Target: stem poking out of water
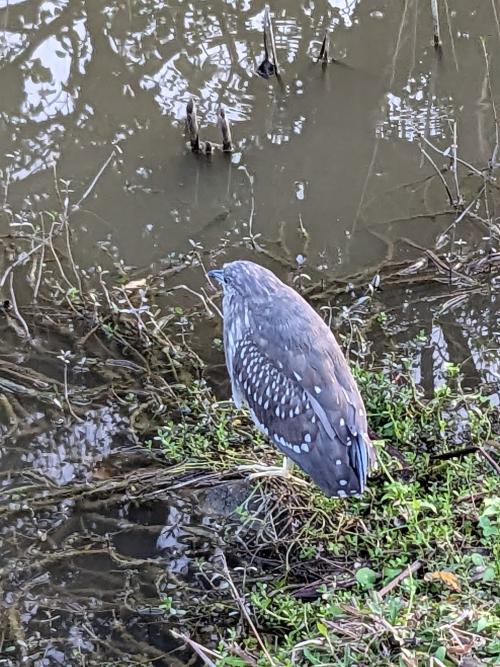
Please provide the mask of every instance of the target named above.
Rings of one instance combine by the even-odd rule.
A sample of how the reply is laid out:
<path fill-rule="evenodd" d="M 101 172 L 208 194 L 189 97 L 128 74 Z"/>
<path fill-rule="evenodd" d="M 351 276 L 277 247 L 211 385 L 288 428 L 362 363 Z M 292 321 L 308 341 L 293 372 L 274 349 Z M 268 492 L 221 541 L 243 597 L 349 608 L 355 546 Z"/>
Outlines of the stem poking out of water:
<path fill-rule="evenodd" d="M 322 62 L 322 68 L 326 70 L 329 60 L 330 36 L 328 31 L 325 31 L 325 35 L 322 44 L 319 56 L 317 62 Z"/>
<path fill-rule="evenodd" d="M 265 12 L 265 29 L 267 24 L 267 26 L 269 33 L 271 49 L 275 71 L 276 76 L 279 77 L 280 73 L 279 63 L 278 62 L 275 43 L 273 26 L 269 7 L 270 6 L 266 5 Z"/>
<path fill-rule="evenodd" d="M 222 134 L 222 150 L 225 152 L 232 152 L 232 140 L 230 126 L 229 121 L 226 117 L 224 109 L 220 107 L 217 114 L 218 118 L 217 123 L 220 130 Z"/>
<path fill-rule="evenodd" d="M 196 106 L 194 100 L 190 99 L 186 106 L 186 131 L 193 151 L 200 151 L 199 138 L 199 128 L 197 119 Z"/>
<path fill-rule="evenodd" d="M 435 49 L 440 49 L 442 44 L 441 40 L 440 31 L 440 27 L 438 7 L 438 0 L 431 0 L 431 8 L 433 27 L 433 41 Z"/>

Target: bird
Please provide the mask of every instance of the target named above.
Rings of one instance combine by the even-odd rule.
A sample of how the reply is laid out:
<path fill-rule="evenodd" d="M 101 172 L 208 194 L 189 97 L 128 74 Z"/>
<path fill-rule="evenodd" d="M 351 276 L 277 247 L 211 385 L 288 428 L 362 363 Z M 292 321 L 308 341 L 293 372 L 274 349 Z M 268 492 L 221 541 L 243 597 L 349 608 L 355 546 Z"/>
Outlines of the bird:
<path fill-rule="evenodd" d="M 285 456 L 305 471 L 326 496 L 343 498 L 361 495 L 365 490 L 369 471 L 374 462 L 374 450 L 368 432 L 366 408 L 342 351 L 330 329 L 321 317 L 298 292 L 281 281 L 273 272 L 258 264 L 247 260 L 238 260 L 224 264 L 222 268 L 209 270 L 208 276 L 222 285 L 223 335 L 226 364 L 231 383 L 233 401 L 238 408 L 246 406 L 255 425 Z"/>

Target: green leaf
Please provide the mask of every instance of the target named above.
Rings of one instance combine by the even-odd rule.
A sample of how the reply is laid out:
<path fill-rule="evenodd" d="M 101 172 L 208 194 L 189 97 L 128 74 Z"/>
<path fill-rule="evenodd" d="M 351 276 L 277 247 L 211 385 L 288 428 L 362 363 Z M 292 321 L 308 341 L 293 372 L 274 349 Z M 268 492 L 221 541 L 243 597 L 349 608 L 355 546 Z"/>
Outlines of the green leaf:
<path fill-rule="evenodd" d="M 477 566 L 483 565 L 484 561 L 484 557 L 479 553 L 472 553 L 471 556 L 471 560 L 474 565 Z"/>
<path fill-rule="evenodd" d="M 317 624 L 317 628 L 319 632 L 322 636 L 327 637 L 328 635 L 328 628 L 323 623 L 318 621 Z"/>
<path fill-rule="evenodd" d="M 476 632 L 480 632 L 486 628 L 490 623 L 488 618 L 486 617 L 480 617 L 477 622 L 476 625 Z"/>
<path fill-rule="evenodd" d="M 442 662 L 446 657 L 446 647 L 442 646 L 441 646 L 436 649 L 436 650 L 434 654 L 435 657 Z"/>
<path fill-rule="evenodd" d="M 495 581 L 496 577 L 496 573 L 494 567 L 487 567 L 483 573 L 482 577 L 482 581 L 486 582 Z"/>
<path fill-rule="evenodd" d="M 364 588 L 372 588 L 378 576 L 376 572 L 369 568 L 365 567 L 357 570 L 356 575 L 356 579 L 360 585 Z"/>
<path fill-rule="evenodd" d="M 495 639 L 487 645 L 486 650 L 489 654 L 494 655 L 500 655 L 500 640 Z"/>

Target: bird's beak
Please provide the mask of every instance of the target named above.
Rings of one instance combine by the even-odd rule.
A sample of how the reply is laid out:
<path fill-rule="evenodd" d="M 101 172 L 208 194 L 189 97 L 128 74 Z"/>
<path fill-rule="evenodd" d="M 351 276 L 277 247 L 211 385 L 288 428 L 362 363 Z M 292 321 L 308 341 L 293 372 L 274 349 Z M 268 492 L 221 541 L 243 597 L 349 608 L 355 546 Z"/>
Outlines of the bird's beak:
<path fill-rule="evenodd" d="M 224 279 L 224 273 L 223 269 L 215 269 L 208 271 L 207 275 L 210 279 L 214 279 L 220 283 L 223 283 Z"/>

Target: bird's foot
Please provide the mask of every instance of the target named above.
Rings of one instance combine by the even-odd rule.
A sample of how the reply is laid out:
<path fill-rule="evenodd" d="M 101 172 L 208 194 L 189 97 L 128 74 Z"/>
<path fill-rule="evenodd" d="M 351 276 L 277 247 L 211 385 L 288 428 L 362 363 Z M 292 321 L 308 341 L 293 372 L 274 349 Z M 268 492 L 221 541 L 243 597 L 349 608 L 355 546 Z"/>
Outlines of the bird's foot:
<path fill-rule="evenodd" d="M 280 477 L 288 479 L 305 486 L 308 486 L 308 482 L 293 475 L 291 470 L 290 463 L 286 458 L 282 466 L 272 466 L 257 464 L 238 466 L 238 471 L 249 472 L 249 479 L 255 479 L 267 477 Z"/>

